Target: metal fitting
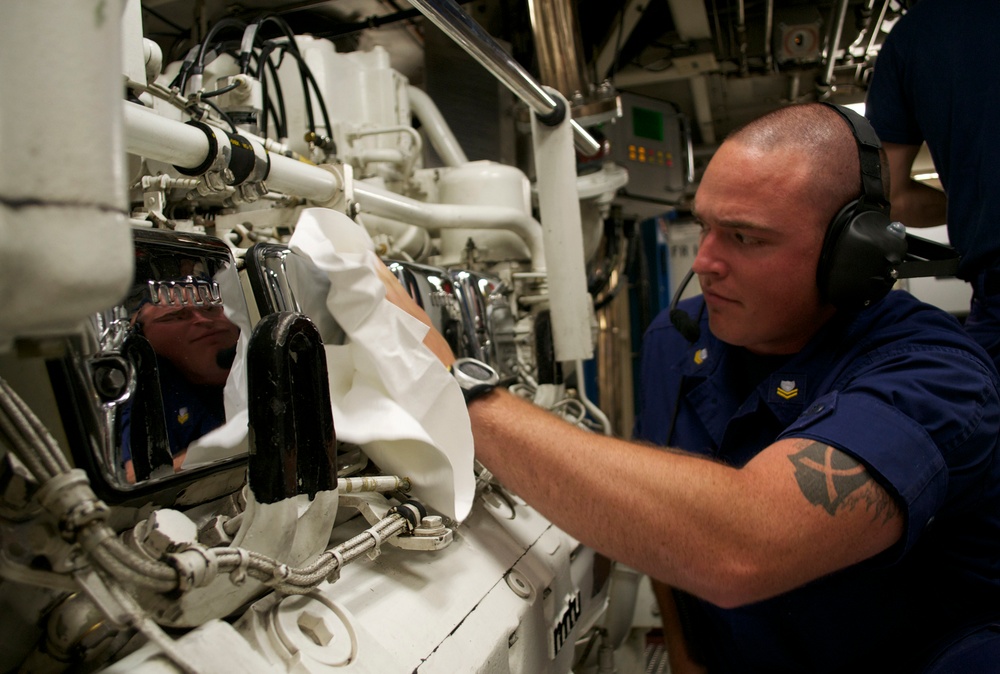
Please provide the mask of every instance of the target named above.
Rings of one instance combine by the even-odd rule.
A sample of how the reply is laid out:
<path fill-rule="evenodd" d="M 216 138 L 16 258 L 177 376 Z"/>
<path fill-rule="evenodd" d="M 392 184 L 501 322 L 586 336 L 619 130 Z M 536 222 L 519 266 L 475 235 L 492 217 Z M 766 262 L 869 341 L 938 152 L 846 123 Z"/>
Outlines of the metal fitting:
<path fill-rule="evenodd" d="M 90 487 L 87 475 L 82 469 L 72 469 L 50 479 L 39 489 L 38 499 L 42 506 L 56 517 L 63 535 L 68 540 L 73 539 L 78 531 L 92 523 L 106 520 L 110 511 L 107 505 L 98 499 Z"/>

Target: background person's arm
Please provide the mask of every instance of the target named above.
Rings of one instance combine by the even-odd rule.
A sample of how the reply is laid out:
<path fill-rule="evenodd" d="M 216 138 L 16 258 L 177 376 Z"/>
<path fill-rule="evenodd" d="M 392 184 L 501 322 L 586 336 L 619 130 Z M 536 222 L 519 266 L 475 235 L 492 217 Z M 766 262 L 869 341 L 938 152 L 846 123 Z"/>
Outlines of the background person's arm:
<path fill-rule="evenodd" d="M 911 178 L 913 163 L 920 149 L 920 145 L 908 145 L 884 142 L 883 146 L 888 157 L 890 182 L 891 217 L 908 227 L 919 228 L 939 226 L 946 223 L 947 198 L 944 192 Z"/>

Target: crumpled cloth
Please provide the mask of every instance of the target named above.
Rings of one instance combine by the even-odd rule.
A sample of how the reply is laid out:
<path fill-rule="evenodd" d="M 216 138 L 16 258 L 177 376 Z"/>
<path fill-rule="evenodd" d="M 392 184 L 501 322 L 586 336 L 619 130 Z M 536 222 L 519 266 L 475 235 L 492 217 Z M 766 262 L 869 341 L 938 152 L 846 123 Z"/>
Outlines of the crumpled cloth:
<path fill-rule="evenodd" d="M 343 344 L 325 344 L 335 431 L 339 440 L 359 445 L 383 473 L 411 479 L 413 497 L 434 510 L 460 523 L 470 512 L 475 489 L 473 436 L 464 397 L 453 377 L 422 341 L 429 327 L 385 299 L 385 287 L 375 271 L 378 260 L 368 231 L 342 213 L 321 207 L 303 210 L 288 245 L 294 254 L 307 258 L 331 280 L 324 306 L 348 336 Z M 292 278 L 293 290 L 300 300 L 316 288 L 296 287 Z"/>

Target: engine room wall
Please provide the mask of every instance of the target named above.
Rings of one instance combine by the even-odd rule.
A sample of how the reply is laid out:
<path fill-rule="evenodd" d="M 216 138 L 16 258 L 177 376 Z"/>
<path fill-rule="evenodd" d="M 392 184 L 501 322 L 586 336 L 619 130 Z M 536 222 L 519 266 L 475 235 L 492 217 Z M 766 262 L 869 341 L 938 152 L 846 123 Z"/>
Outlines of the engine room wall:
<path fill-rule="evenodd" d="M 433 25 L 427 24 L 425 31 L 426 92 L 435 102 L 471 161 L 487 160 L 517 166 L 517 142 L 514 119 L 515 100 L 513 95 L 459 46 Z M 427 153 L 427 167 L 440 166 L 441 162 L 431 148 Z"/>

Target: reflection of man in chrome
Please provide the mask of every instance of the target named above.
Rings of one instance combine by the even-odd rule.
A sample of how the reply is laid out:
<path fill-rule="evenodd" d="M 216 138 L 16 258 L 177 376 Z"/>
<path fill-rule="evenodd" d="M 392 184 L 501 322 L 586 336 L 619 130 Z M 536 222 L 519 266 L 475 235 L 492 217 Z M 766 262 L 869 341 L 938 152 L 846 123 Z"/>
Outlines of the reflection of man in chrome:
<path fill-rule="evenodd" d="M 147 304 L 142 307 L 137 318 L 137 323 L 156 353 L 171 362 L 191 384 L 199 385 L 224 386 L 231 366 L 240 329 L 227 318 L 221 305 L 203 306 L 156 306 Z"/>
<path fill-rule="evenodd" d="M 225 423 L 223 392 L 234 358 L 240 330 L 225 314 L 222 305 L 192 305 L 144 304 L 135 315 L 135 329 L 145 338 L 156 353 L 169 444 L 175 471 L 181 468 L 188 444 Z M 123 438 L 123 457 L 127 478 L 134 483 L 135 474 L 131 459 L 127 426 Z"/>

